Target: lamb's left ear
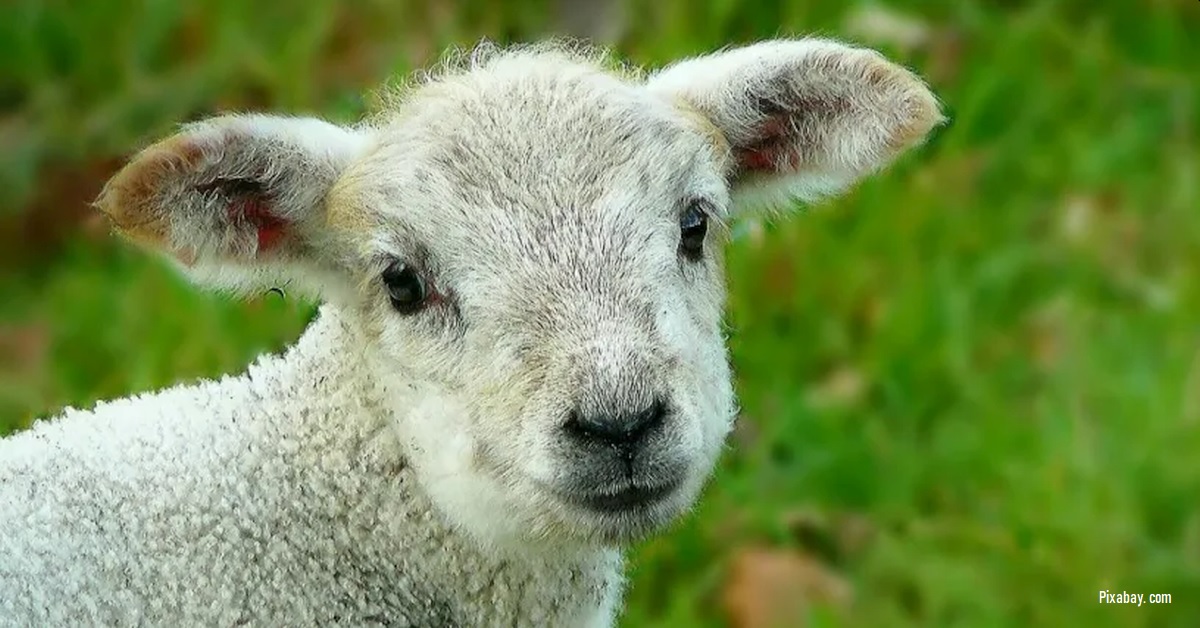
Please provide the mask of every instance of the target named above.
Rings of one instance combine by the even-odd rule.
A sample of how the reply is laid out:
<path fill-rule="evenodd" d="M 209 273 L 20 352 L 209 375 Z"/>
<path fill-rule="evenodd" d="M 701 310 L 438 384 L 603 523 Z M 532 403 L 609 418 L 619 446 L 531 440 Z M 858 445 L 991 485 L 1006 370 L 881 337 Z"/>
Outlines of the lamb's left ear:
<path fill-rule="evenodd" d="M 938 101 L 920 78 L 876 52 L 819 38 L 765 42 L 683 61 L 652 75 L 646 87 L 705 120 L 724 151 L 734 197 L 738 204 L 765 202 L 772 204 L 794 198 L 811 201 L 840 192 L 859 179 L 891 162 L 898 154 L 921 142 L 942 119 Z"/>
<path fill-rule="evenodd" d="M 298 282 L 304 291 L 319 293 L 331 281 L 326 224 L 326 196 L 345 168 L 368 148 L 369 134 L 315 119 L 256 115 L 226 115 L 187 125 L 178 133 L 139 152 L 106 186 L 96 204 L 124 236 L 174 257 L 199 282 L 228 288 L 261 289 Z"/>

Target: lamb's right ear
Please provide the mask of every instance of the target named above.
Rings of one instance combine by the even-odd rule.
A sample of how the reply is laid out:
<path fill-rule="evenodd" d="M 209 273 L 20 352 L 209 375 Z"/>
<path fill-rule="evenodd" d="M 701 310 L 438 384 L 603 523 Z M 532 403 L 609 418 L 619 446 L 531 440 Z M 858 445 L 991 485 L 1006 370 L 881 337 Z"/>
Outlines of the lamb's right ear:
<path fill-rule="evenodd" d="M 96 204 L 121 234 L 137 242 L 168 254 L 200 282 L 236 289 L 265 289 L 296 282 L 304 292 L 321 292 L 330 275 L 325 226 L 327 194 L 346 167 L 367 149 L 370 139 L 368 132 L 341 127 L 318 119 L 254 115 L 224 115 L 184 126 L 180 132 L 141 151 L 106 185 Z"/>

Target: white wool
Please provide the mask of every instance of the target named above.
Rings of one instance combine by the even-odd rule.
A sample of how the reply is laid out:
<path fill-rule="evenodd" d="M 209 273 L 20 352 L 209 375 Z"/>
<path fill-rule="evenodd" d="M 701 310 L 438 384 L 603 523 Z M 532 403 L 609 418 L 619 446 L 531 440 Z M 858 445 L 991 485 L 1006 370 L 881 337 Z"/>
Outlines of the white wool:
<path fill-rule="evenodd" d="M 621 579 L 620 554 L 609 550 L 521 557 L 485 551 L 444 523 L 405 467 L 392 428 L 370 407 L 377 395 L 353 354 L 360 341 L 329 305 L 298 342 L 283 355 L 263 357 L 243 375 L 100 404 L 92 412 L 73 410 L 4 441 L 0 460 L 0 625 L 359 625 L 609 625 L 618 602 Z"/>

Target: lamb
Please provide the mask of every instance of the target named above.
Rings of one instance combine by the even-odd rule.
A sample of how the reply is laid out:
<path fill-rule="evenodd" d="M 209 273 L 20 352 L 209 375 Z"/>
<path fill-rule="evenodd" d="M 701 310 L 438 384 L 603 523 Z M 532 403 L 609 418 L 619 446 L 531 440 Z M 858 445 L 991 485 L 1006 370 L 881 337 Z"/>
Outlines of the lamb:
<path fill-rule="evenodd" d="M 768 41 L 687 59 L 652 74 L 613 64 L 603 52 L 554 44 L 479 48 L 394 94 L 384 111 L 353 127 L 302 117 L 230 113 L 192 124 L 138 154 L 108 184 L 96 203 L 123 237 L 158 251 L 202 285 L 250 293 L 280 286 L 322 300 L 319 316 L 287 352 L 261 358 L 242 374 L 70 410 L 0 442 L 0 625 L 222 625 L 611 626 L 622 601 L 622 548 L 667 526 L 690 508 L 710 475 L 736 412 L 722 323 L 722 249 L 732 221 L 749 213 L 832 196 L 919 144 L 942 119 L 937 99 L 918 77 L 875 52 L 822 38 Z"/>

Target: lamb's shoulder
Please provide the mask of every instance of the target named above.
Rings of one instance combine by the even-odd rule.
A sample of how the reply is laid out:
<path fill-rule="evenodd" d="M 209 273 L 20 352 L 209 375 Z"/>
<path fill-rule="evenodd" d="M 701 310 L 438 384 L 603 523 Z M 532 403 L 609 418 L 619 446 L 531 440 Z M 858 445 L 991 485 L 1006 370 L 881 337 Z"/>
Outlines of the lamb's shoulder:
<path fill-rule="evenodd" d="M 0 615 L 61 623 L 188 617 L 210 621 L 239 621 L 257 598 L 304 584 L 320 585 L 321 574 L 334 573 L 335 527 L 356 504 L 372 500 L 356 493 L 364 465 L 379 464 L 383 456 L 373 455 L 371 439 L 383 430 L 365 426 L 363 406 L 334 364 L 317 364 L 310 348 L 262 358 L 242 374 L 96 404 L 92 410 L 71 409 L 0 442 L 0 518 L 6 533 L 0 536 Z M 303 605 L 286 609 L 303 620 Z"/>
<path fill-rule="evenodd" d="M 338 365 L 346 361 L 333 337 L 341 327 L 335 315 L 327 315 L 310 326 L 298 343 L 282 354 L 262 356 L 242 373 L 99 402 L 91 409 L 68 408 L 50 418 L 37 421 L 30 429 L 0 439 L 0 490 L 12 491 L 20 485 L 37 492 L 28 496 L 32 502 L 65 500 L 87 496 L 102 498 L 113 488 L 119 498 L 125 493 L 117 488 L 170 489 L 174 484 L 193 482 L 263 483 L 261 474 L 236 480 L 238 472 L 269 472 L 286 464 L 327 462 L 333 441 L 365 440 L 378 426 L 368 426 L 361 387 L 352 370 Z M 151 497 L 142 493 L 139 502 Z"/>
<path fill-rule="evenodd" d="M 0 522 L 0 615 L 47 624 L 169 622 L 235 625 L 249 623 L 388 625 L 609 625 L 622 588 L 618 552 L 594 552 L 568 557 L 548 551 L 536 556 L 491 551 L 445 524 L 421 488 L 416 472 L 406 465 L 395 438 L 355 360 L 347 360 L 336 312 L 327 311 L 284 356 L 262 358 L 243 374 L 99 404 L 91 411 L 70 410 L 0 443 Z"/>
<path fill-rule="evenodd" d="M 102 403 L 89 410 L 68 409 L 0 442 L 0 519 L 6 532 L 0 538 L 0 607 L 10 610 L 17 606 L 38 607 L 40 599 L 46 601 L 46 609 L 65 610 L 73 597 L 94 605 L 96 619 L 106 618 L 104 595 L 116 602 L 122 589 L 130 589 L 127 579 L 139 560 L 138 550 L 177 533 L 188 534 L 187 516 L 212 510 L 199 502 L 212 492 L 199 486 L 212 483 L 221 458 L 230 458 L 235 445 L 221 436 L 222 429 L 215 420 L 248 393 L 235 381 L 199 383 Z M 176 539 L 177 548 L 188 543 L 186 536 Z"/>

